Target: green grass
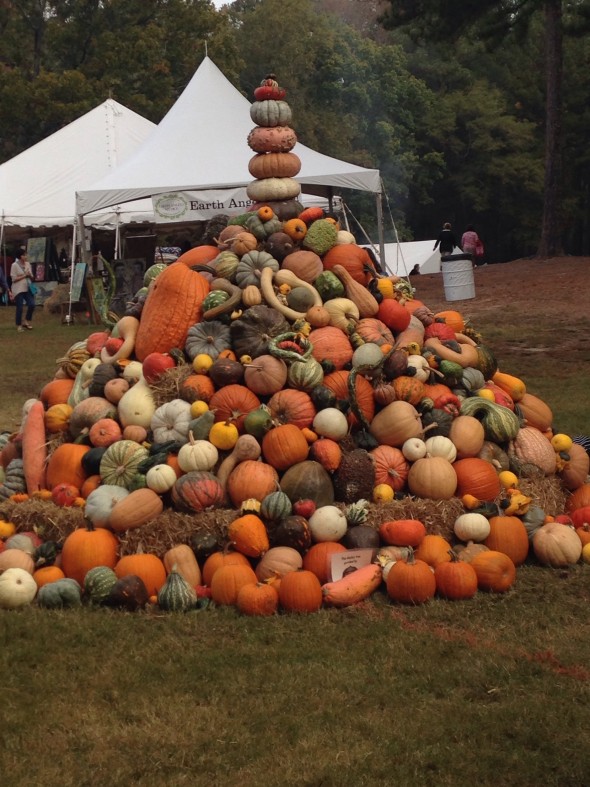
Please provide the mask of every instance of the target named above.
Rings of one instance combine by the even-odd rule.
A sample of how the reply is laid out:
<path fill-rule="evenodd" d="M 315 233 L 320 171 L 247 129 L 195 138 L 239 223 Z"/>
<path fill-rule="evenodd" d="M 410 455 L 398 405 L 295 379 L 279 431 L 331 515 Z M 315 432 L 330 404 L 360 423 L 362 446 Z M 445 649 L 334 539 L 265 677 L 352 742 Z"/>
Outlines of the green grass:
<path fill-rule="evenodd" d="M 64 787 L 138 785 L 310 785 L 495 785 L 577 787 L 587 782 L 590 769 L 587 727 L 590 696 L 590 645 L 586 624 L 590 599 L 589 567 L 581 565 L 563 571 L 521 566 L 514 589 L 501 596 L 478 594 L 470 602 L 452 603 L 436 600 L 415 609 L 391 604 L 381 593 L 357 608 L 300 616 L 278 615 L 271 619 L 245 619 L 229 608 L 178 615 L 115 612 L 101 608 L 54 612 L 33 608 L 0 614 L 0 768 L 2 786 L 57 785 Z M 15 429 L 23 401 L 36 394 L 53 373 L 57 356 L 96 328 L 83 325 L 66 326 L 38 311 L 33 332 L 17 336 L 11 308 L 0 308 L 0 338 L 3 350 L 2 428 Z M 505 370 L 523 374 L 533 393 L 544 394 L 566 429 L 589 432 L 584 376 L 563 361 L 558 386 L 554 385 L 554 357 L 539 352 L 530 363 L 525 350 L 532 328 L 514 344 L 509 333 L 489 318 L 488 325 L 479 325 L 491 347 L 502 346 Z"/>

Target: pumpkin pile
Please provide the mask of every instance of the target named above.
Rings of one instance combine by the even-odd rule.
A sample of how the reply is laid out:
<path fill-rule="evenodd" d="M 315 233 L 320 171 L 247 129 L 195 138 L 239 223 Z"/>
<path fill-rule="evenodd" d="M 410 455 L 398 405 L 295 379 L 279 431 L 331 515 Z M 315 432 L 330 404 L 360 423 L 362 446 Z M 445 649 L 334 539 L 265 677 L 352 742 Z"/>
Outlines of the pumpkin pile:
<path fill-rule="evenodd" d="M 83 591 L 90 600 L 135 609 L 152 600 L 165 610 L 186 610 L 209 598 L 253 614 L 344 606 L 366 598 L 385 581 L 389 596 L 399 602 L 421 603 L 437 593 L 448 598 L 468 598 L 479 589 L 502 591 L 513 585 L 516 569 L 531 554 L 542 564 L 564 567 L 589 558 L 590 510 L 589 457 L 568 435 L 552 432 L 552 410 L 517 378 L 501 371 L 493 354 L 457 310 L 435 314 L 415 296 L 408 280 L 380 274 L 367 251 L 325 211 L 301 206 L 290 109 L 274 75 L 267 76 L 256 90 L 250 116 L 257 125 L 249 135 L 252 211 L 223 220 L 214 244 L 197 246 L 168 266 L 160 264 L 148 269 L 144 286 L 112 329 L 94 332 L 59 359 L 55 376 L 24 408 L 20 432 L 1 438 L 0 606 L 17 606 L 34 598 L 47 607 L 81 603 Z M 168 550 L 123 554 L 122 541 L 131 533 L 164 521 L 171 510 L 187 517 L 184 535 Z M 384 514 L 389 502 L 430 500 L 451 537 L 435 532 L 432 521 Z M 331 582 L 330 556 L 345 549 L 372 549 L 372 562 Z M 61 543 L 38 538 L 55 505 L 72 513 L 72 530 Z M 526 491 L 529 479 L 559 486 L 562 502 L 550 511 Z M 36 531 L 16 532 L 17 508 L 42 505 Z M 223 531 L 215 536 L 200 529 L 200 521 L 212 511 L 225 516 Z"/>

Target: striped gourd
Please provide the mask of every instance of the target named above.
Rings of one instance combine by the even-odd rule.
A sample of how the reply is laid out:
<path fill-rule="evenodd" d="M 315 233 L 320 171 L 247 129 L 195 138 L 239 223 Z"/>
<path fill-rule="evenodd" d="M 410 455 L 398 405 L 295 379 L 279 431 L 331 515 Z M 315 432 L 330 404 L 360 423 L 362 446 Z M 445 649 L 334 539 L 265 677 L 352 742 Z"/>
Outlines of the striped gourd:
<path fill-rule="evenodd" d="M 475 417 L 482 423 L 486 439 L 498 443 L 504 443 L 515 438 L 520 428 L 520 419 L 509 409 L 478 396 L 466 398 L 461 406 L 461 415 L 469 415 Z"/>
<path fill-rule="evenodd" d="M 104 566 L 96 566 L 88 571 L 85 576 L 84 583 L 84 592 L 91 602 L 97 604 L 101 604 L 106 600 L 117 581 L 117 577 L 114 571 L 110 567 Z"/>
<path fill-rule="evenodd" d="M 100 464 L 100 475 L 103 484 L 110 484 L 127 488 L 137 473 L 139 464 L 149 455 L 147 449 L 134 441 L 128 440 L 119 440 L 109 446 L 103 455 Z"/>
<path fill-rule="evenodd" d="M 162 610 L 172 612 L 186 612 L 193 608 L 196 604 L 196 592 L 178 571 L 175 565 L 170 572 L 164 584 L 160 589 L 158 593 L 158 605 Z"/>

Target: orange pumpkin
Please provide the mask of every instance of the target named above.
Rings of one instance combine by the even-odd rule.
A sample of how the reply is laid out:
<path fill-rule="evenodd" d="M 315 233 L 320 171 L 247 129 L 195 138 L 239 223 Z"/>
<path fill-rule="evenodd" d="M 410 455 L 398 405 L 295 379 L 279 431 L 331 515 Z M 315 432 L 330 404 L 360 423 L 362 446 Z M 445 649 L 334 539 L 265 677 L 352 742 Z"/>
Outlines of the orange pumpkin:
<path fill-rule="evenodd" d="M 200 245 L 202 246 L 197 246 L 183 253 L 176 261 L 181 263 L 189 267 L 196 265 L 207 265 L 207 263 L 215 259 L 219 253 L 219 250 L 217 246 L 209 245 Z"/>
<path fill-rule="evenodd" d="M 261 502 L 269 494 L 277 489 L 278 479 L 278 474 L 274 467 L 267 463 L 255 460 L 246 460 L 239 463 L 231 472 L 227 481 L 227 493 L 234 507 L 239 508 L 243 501 L 253 497 Z"/>
<path fill-rule="evenodd" d="M 487 550 L 479 553 L 471 560 L 470 564 L 474 569 L 476 573 L 478 581 L 478 588 L 485 591 L 501 593 L 506 591 L 511 587 L 515 580 L 516 576 L 516 567 L 510 558 L 505 553 L 492 550 Z"/>
<path fill-rule="evenodd" d="M 590 483 L 585 483 L 577 488 L 566 501 L 565 508 L 567 513 L 570 514 L 578 509 L 588 506 L 590 506 Z"/>
<path fill-rule="evenodd" d="M 50 456 L 47 464 L 46 475 L 46 483 L 47 487 L 52 489 L 62 483 L 68 484 L 81 489 L 87 476 L 83 469 L 81 461 L 85 453 L 90 450 L 89 446 L 82 445 L 71 443 L 61 443 Z"/>
<path fill-rule="evenodd" d="M 311 458 L 321 464 L 323 468 L 329 472 L 333 472 L 338 469 L 342 460 L 342 450 L 337 442 L 328 438 L 322 438 L 314 441 L 310 451 Z"/>
<path fill-rule="evenodd" d="M 355 392 L 357 405 L 368 422 L 372 421 L 375 411 L 375 403 L 372 386 L 366 378 L 361 375 L 357 375 L 355 383 Z M 347 401 L 349 401 L 348 383 L 349 371 L 336 371 L 326 375 L 323 381 L 323 385 L 334 393 L 337 399 Z M 347 417 L 350 425 L 354 425 L 359 422 L 353 413 L 349 413 Z"/>
<path fill-rule="evenodd" d="M 218 569 L 226 565 L 235 565 L 250 566 L 249 562 L 246 556 L 240 552 L 226 551 L 218 551 L 212 553 L 204 562 L 202 570 L 202 580 L 205 585 L 210 586 L 213 576 Z"/>
<path fill-rule="evenodd" d="M 437 592 L 444 598 L 451 600 L 465 600 L 473 597 L 477 591 L 478 587 L 477 573 L 471 564 L 460 560 L 453 552 L 450 561 L 438 564 L 435 569 L 434 574 Z"/>
<path fill-rule="evenodd" d="M 74 380 L 70 378 L 65 378 L 61 379 L 55 379 L 47 383 L 41 390 L 39 397 L 47 409 L 59 404 L 66 404 L 74 384 Z"/>
<path fill-rule="evenodd" d="M 409 465 L 401 450 L 391 446 L 381 445 L 370 451 L 375 467 L 375 485 L 382 484 L 386 484 L 396 491 L 402 490 L 406 483 L 409 471 Z"/>
<path fill-rule="evenodd" d="M 291 466 L 307 459 L 309 448 L 307 441 L 299 428 L 293 424 L 286 424 L 276 427 L 267 432 L 262 441 L 262 450 L 265 460 L 273 467 L 278 470 L 285 470 Z"/>
<path fill-rule="evenodd" d="M 189 327 L 200 320 L 202 303 L 209 291 L 209 284 L 203 276 L 177 261 L 160 273 L 151 286 L 143 308 L 135 343 L 135 354 L 138 360 L 142 361 L 152 352 L 166 353 L 175 347 L 184 347 Z"/>
<path fill-rule="evenodd" d="M 526 560 L 529 550 L 529 542 L 527 530 L 521 519 L 515 516 L 498 516 L 489 518 L 490 532 L 483 543 L 491 550 L 501 552 L 509 556 L 516 566 L 521 565 Z"/>
<path fill-rule="evenodd" d="M 239 610 L 242 614 L 254 616 L 269 616 L 275 614 L 278 608 L 279 602 L 279 597 L 277 589 L 271 584 L 264 582 L 258 582 L 254 584 L 249 583 L 242 586 L 239 591 L 237 596 L 236 603 Z"/>
<path fill-rule="evenodd" d="M 106 566 L 113 569 L 117 563 L 117 555 L 119 544 L 117 537 L 109 531 L 103 528 L 94 529 L 89 522 L 84 528 L 78 528 L 68 535 L 64 542 L 61 555 L 61 567 L 66 576 L 75 579 L 82 587 L 87 571 L 97 566 Z"/>
<path fill-rule="evenodd" d="M 181 383 L 179 392 L 182 399 L 191 403 L 198 400 L 209 403 L 215 391 L 215 387 L 213 382 L 208 376 L 201 374 L 191 374 Z"/>
<path fill-rule="evenodd" d="M 456 496 L 460 497 L 469 494 L 482 501 L 493 501 L 500 492 L 501 487 L 498 475 L 495 468 L 491 463 L 477 457 L 468 457 L 454 462 L 453 467 L 457 476 L 457 483 Z"/>
<path fill-rule="evenodd" d="M 411 553 L 407 560 L 399 560 L 394 563 L 388 573 L 386 582 L 387 592 L 390 598 L 401 603 L 414 604 L 420 604 L 426 602 L 434 596 L 436 589 L 436 584 L 434 574 L 429 565 Z"/>
<path fill-rule="evenodd" d="M 462 333 L 465 328 L 465 324 L 463 316 L 458 311 L 452 310 L 446 310 L 436 313 L 434 316 L 436 320 L 442 320 L 456 332 Z"/>
<path fill-rule="evenodd" d="M 211 595 L 215 603 L 222 605 L 232 605 L 236 604 L 239 593 L 242 587 L 247 584 L 256 585 L 258 580 L 254 571 L 250 565 L 236 564 L 227 564 L 219 568 L 214 574 L 211 580 Z"/>
<path fill-rule="evenodd" d="M 451 558 L 449 553 L 451 549 L 450 543 L 442 536 L 435 534 L 426 534 L 421 541 L 416 551 L 416 558 L 423 561 L 434 568 L 440 563 L 450 561 Z"/>
<path fill-rule="evenodd" d="M 164 564 L 160 558 L 153 554 L 138 554 L 125 555 L 116 564 L 114 568 L 115 573 L 119 579 L 129 575 L 139 576 L 145 584 L 147 590 L 150 595 L 156 595 L 165 582 L 167 574 Z"/>
<path fill-rule="evenodd" d="M 352 277 L 356 281 L 361 284 L 366 286 L 370 281 L 372 277 L 371 272 L 376 273 L 373 261 L 366 249 L 355 244 L 342 244 L 331 247 L 323 257 L 324 270 L 332 270 L 334 266 L 339 265 L 343 267 Z"/>
<path fill-rule="evenodd" d="M 353 353 L 353 349 L 347 336 L 338 328 L 331 326 L 327 326 L 313 329 L 308 336 L 309 340 L 312 345 L 312 355 L 317 362 L 327 361 L 331 363 L 336 370 L 340 370 L 351 361 Z"/>
<path fill-rule="evenodd" d="M 416 377 L 402 375 L 395 378 L 392 383 L 397 400 L 406 401 L 413 405 L 417 405 L 424 396 L 424 384 Z"/>
<path fill-rule="evenodd" d="M 287 612 L 310 613 L 320 609 L 322 602 L 322 592 L 320 582 L 314 573 L 305 569 L 289 572 L 282 577 L 279 589 L 279 598 L 281 607 Z"/>
<path fill-rule="evenodd" d="M 303 557 L 303 568 L 314 573 L 322 585 L 331 580 L 331 555 L 346 551 L 346 547 L 342 543 L 326 541 L 317 543 L 310 547 Z"/>
<path fill-rule="evenodd" d="M 285 388 L 272 396 L 268 403 L 268 406 L 273 422 L 280 424 L 293 424 L 301 429 L 310 427 L 316 414 L 316 409 L 308 393 L 296 389 Z"/>
<path fill-rule="evenodd" d="M 246 514 L 230 522 L 228 530 L 228 537 L 230 541 L 234 546 L 236 550 L 250 557 L 258 558 L 265 554 L 269 548 L 269 543 L 268 534 L 264 523 L 259 517 L 254 514 Z"/>
<path fill-rule="evenodd" d="M 42 587 L 46 584 L 65 578 L 64 572 L 58 566 L 52 565 L 50 566 L 45 566 L 34 571 L 33 578 L 37 584 L 38 588 Z"/>
<path fill-rule="evenodd" d="M 412 519 L 400 519 L 398 520 L 393 520 L 382 523 L 379 528 L 379 535 L 382 541 L 386 544 L 394 546 L 401 546 L 418 547 L 426 536 L 426 529 L 424 525 L 420 520 Z M 428 551 L 429 559 L 425 561 L 430 562 L 430 556 L 432 552 Z M 440 545 L 441 550 L 444 545 Z M 438 542 L 436 542 L 437 547 L 438 549 Z"/>
<path fill-rule="evenodd" d="M 247 414 L 253 410 L 257 409 L 261 403 L 258 397 L 245 386 L 237 384 L 229 384 L 214 393 L 209 402 L 211 410 L 215 412 L 215 421 L 229 421 L 235 424 L 241 435 L 244 431 L 244 420 Z"/>

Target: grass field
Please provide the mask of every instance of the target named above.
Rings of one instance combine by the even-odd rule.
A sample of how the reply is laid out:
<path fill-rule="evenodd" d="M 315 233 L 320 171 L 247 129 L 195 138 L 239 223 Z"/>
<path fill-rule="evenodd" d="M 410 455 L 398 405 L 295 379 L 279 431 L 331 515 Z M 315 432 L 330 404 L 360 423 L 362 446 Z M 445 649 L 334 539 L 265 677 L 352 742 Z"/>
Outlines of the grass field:
<path fill-rule="evenodd" d="M 577 787 L 587 783 L 590 767 L 587 726 L 590 699 L 589 566 L 579 565 L 566 570 L 544 569 L 532 564 L 520 567 L 514 589 L 501 596 L 478 594 L 469 602 L 453 603 L 437 600 L 417 609 L 392 605 L 382 593 L 359 607 L 304 617 L 280 615 L 270 619 L 241 618 L 233 609 L 206 610 L 185 615 L 133 614 L 100 609 L 54 612 L 33 608 L 0 614 L 0 774 L 3 787 L 157 785 L 307 785 L 311 787 L 347 785 L 495 785 Z M 12 309 L 1 308 L 0 329 L 4 376 L 0 427 L 11 430 L 17 426 L 21 405 L 52 377 L 56 357 L 95 328 L 84 325 L 65 326 L 38 311 L 33 332 L 16 335 Z M 566 401 L 580 432 L 586 420 L 587 384 L 572 377 L 563 381 L 550 402 L 556 411 Z M 554 360 L 538 357 L 530 381 L 541 391 Z"/>

